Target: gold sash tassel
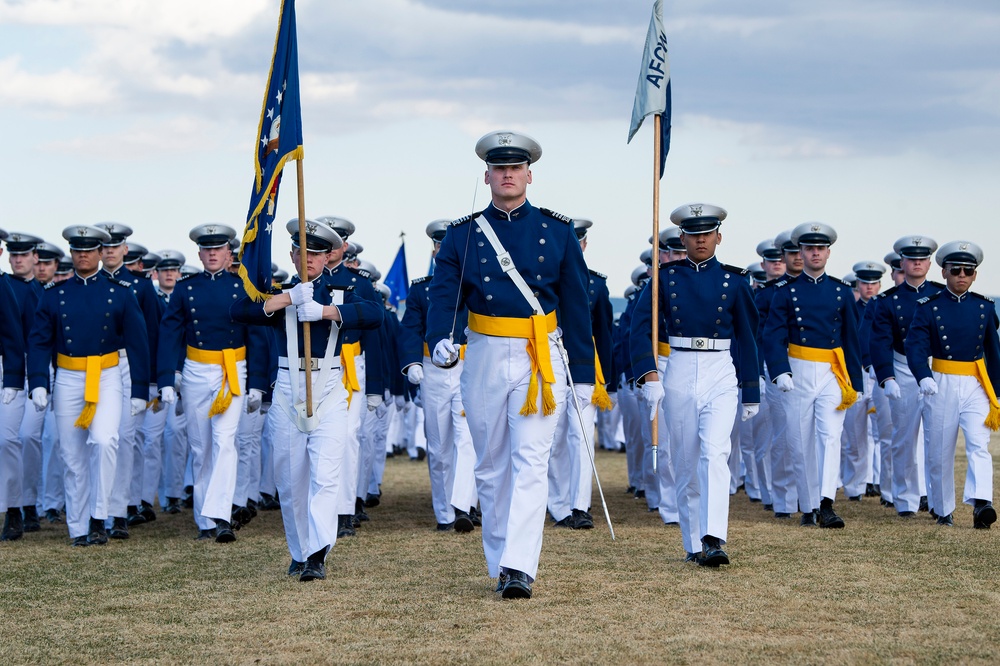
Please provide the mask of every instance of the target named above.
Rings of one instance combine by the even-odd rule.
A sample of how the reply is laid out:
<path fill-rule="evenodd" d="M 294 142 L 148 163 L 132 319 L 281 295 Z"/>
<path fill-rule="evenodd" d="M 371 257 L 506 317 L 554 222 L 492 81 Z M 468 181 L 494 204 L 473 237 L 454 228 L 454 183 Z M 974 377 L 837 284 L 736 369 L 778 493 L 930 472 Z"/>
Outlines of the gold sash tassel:
<path fill-rule="evenodd" d="M 352 400 L 353 393 L 360 392 L 360 383 L 357 374 L 356 361 L 356 357 L 361 354 L 361 343 L 358 341 L 350 344 L 342 344 L 341 352 L 342 382 L 348 393 L 347 402 L 349 408 Z"/>
<path fill-rule="evenodd" d="M 599 358 L 596 352 L 596 341 L 595 344 L 595 383 L 591 403 L 599 409 L 603 411 L 610 411 L 613 407 L 610 397 L 605 387 L 605 380 Z"/>
<path fill-rule="evenodd" d="M 842 348 L 824 349 L 789 344 L 788 353 L 790 357 L 808 361 L 829 363 L 835 376 L 842 393 L 842 400 L 837 409 L 842 411 L 847 409 L 857 401 L 857 392 L 851 385 L 849 375 L 847 371 L 846 362 Z"/>

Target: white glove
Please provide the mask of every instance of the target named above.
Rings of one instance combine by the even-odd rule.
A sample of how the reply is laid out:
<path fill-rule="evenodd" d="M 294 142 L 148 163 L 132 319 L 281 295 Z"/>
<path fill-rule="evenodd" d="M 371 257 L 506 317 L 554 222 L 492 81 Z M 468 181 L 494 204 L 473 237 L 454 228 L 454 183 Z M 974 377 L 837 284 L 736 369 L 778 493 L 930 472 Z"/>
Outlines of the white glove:
<path fill-rule="evenodd" d="M 134 397 L 130 399 L 131 408 L 130 406 L 130 413 L 133 417 L 138 415 L 146 411 L 146 407 L 147 401 L 143 399 Z"/>
<path fill-rule="evenodd" d="M 252 414 L 258 410 L 261 406 L 263 396 L 263 392 L 258 389 L 250 389 L 245 400 L 246 406 L 246 414 Z"/>
<path fill-rule="evenodd" d="M 439 367 L 449 367 L 455 363 L 459 356 L 458 347 L 451 341 L 447 339 L 442 339 L 435 346 L 432 356 L 432 362 Z"/>
<path fill-rule="evenodd" d="M 885 381 L 883 385 L 883 389 L 885 394 L 889 399 L 896 400 L 901 398 L 901 391 L 899 385 L 894 379 L 890 378 Z"/>
<path fill-rule="evenodd" d="M 168 386 L 160 389 L 160 399 L 162 403 L 167 404 L 174 404 L 177 400 L 177 394 L 174 388 Z"/>
<path fill-rule="evenodd" d="M 742 406 L 741 419 L 742 421 L 746 421 L 752 418 L 758 414 L 759 410 L 759 404 L 745 404 Z"/>
<path fill-rule="evenodd" d="M 313 282 L 300 282 L 287 292 L 291 299 L 293 305 L 300 306 L 313 300 Z"/>
<path fill-rule="evenodd" d="M 423 381 L 424 373 L 421 364 L 412 364 L 407 370 L 407 379 L 411 384 L 418 385 Z"/>
<path fill-rule="evenodd" d="M 5 387 L 2 391 L 2 397 L 0 397 L 0 402 L 4 405 L 10 404 L 15 398 L 17 393 L 20 389 L 18 389 L 11 387 Z"/>
<path fill-rule="evenodd" d="M 647 381 L 640 386 L 640 394 L 645 404 L 649 409 L 649 420 L 651 421 L 655 419 L 664 396 L 664 390 L 662 384 L 657 380 Z"/>
<path fill-rule="evenodd" d="M 394 403 L 397 410 L 402 410 L 406 403 L 404 396 L 400 395 L 395 395 L 397 396 L 393 396 Z"/>
<path fill-rule="evenodd" d="M 175 372 L 174 390 L 179 394 L 182 389 L 182 377 L 183 377 L 182 373 L 178 371 L 179 372 Z"/>
<path fill-rule="evenodd" d="M 382 395 L 374 394 L 370 394 L 366 396 L 367 408 L 369 412 L 373 411 L 379 406 L 383 403 L 383 399 Z"/>
<path fill-rule="evenodd" d="M 938 394 L 938 386 L 935 380 L 931 376 L 923 379 L 919 381 L 919 386 L 921 394 L 927 396 L 932 396 Z"/>
<path fill-rule="evenodd" d="M 584 408 L 591 403 L 592 397 L 593 397 L 594 385 L 590 384 L 574 384 L 573 389 L 577 400 L 581 408 Z"/>
<path fill-rule="evenodd" d="M 40 412 L 45 411 L 48 404 L 48 393 L 46 388 L 39 387 L 31 391 L 30 397 L 35 407 L 36 411 Z"/>
<path fill-rule="evenodd" d="M 324 307 L 323 305 L 315 301 L 311 300 L 296 307 L 298 321 L 303 322 L 310 322 L 322 320 Z"/>
<path fill-rule="evenodd" d="M 375 413 L 376 418 L 381 419 L 385 418 L 389 408 L 389 403 L 383 400 L 375 409 L 374 413 Z"/>
<path fill-rule="evenodd" d="M 776 379 L 776 384 L 780 391 L 787 392 L 794 390 L 794 385 L 791 373 L 786 373 L 779 375 Z"/>

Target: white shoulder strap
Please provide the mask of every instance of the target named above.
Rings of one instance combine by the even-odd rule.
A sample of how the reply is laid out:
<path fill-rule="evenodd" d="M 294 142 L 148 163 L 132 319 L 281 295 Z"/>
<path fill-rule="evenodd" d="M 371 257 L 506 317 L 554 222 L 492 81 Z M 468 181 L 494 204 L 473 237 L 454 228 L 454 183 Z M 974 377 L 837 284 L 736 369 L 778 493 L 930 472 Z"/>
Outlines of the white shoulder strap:
<path fill-rule="evenodd" d="M 522 276 L 518 271 L 510 255 L 504 248 L 492 227 L 484 216 L 480 215 L 473 222 L 477 224 L 487 238 L 497 255 L 498 260 L 502 269 L 512 281 L 533 310 L 534 314 L 543 315 L 542 307 Z"/>

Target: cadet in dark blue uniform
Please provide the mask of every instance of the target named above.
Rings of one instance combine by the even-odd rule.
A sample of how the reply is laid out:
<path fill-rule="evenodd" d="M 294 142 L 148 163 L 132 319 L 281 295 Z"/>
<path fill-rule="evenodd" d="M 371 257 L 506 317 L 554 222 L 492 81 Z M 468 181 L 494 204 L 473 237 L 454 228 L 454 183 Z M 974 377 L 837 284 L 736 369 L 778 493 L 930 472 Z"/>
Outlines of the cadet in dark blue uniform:
<path fill-rule="evenodd" d="M 0 510 L 6 513 L 0 540 L 7 541 L 20 539 L 23 534 L 23 515 L 21 509 L 21 468 L 22 450 L 18 432 L 25 408 L 25 338 L 16 299 L 7 274 L 0 272 L 0 320 L 3 324 L 0 328 L 0 371 L 2 375 L 2 397 L 0 401 Z M 0 240 L 5 240 L 8 234 L 0 229 Z"/>
<path fill-rule="evenodd" d="M 230 254 L 229 241 L 237 233 L 230 227 L 218 223 L 197 226 L 188 236 L 197 244 L 204 271 L 183 281 L 176 289 L 161 324 L 157 366 L 161 400 L 169 405 L 176 401 L 175 372 L 179 358 L 185 358 L 182 377 L 188 440 L 193 460 L 195 521 L 199 530 L 199 540 L 212 538 L 221 543 L 235 541 L 231 520 L 238 461 L 235 437 L 247 392 L 254 392 L 258 405 L 268 384 L 266 341 L 262 333 L 232 320 L 229 307 L 245 294 L 240 278 L 226 271 Z"/>
<path fill-rule="evenodd" d="M 556 399 L 556 388 L 567 381 L 556 330 L 560 327 L 573 381 L 581 386 L 581 396 L 588 402 L 594 379 L 594 350 L 585 280 L 586 266 L 569 218 L 531 205 L 526 198 L 526 188 L 532 178 L 529 166 L 541 157 L 541 147 L 531 138 L 509 131 L 487 133 L 477 144 L 476 153 L 488 164 L 484 180 L 491 187 L 492 203 L 485 210 L 454 222 L 442 243 L 430 289 L 427 340 L 435 364 L 448 367 L 460 357 L 454 337 L 457 308 L 465 305 L 469 312 L 469 341 L 462 378 L 463 402 L 477 455 L 476 477 L 483 517 L 483 541 L 489 576 L 500 576 L 498 588 L 504 598 L 530 597 L 541 548 L 547 493 L 547 460 L 559 411 L 567 406 Z"/>
<path fill-rule="evenodd" d="M 894 243 L 894 251 L 900 255 L 903 279 L 898 285 L 880 294 L 874 306 L 869 348 L 877 380 L 890 400 L 893 428 L 890 465 L 892 477 L 891 500 L 901 518 L 912 518 L 918 510 L 927 510 L 925 455 L 926 435 L 919 437 L 924 399 L 907 363 L 904 341 L 918 300 L 940 291 L 944 286 L 926 279 L 931 263 L 931 255 L 937 248 L 937 242 L 925 236 L 905 236 Z"/>
<path fill-rule="evenodd" d="M 820 528 L 841 528 L 845 524 L 832 508 L 840 478 L 841 437 L 846 409 L 855 402 L 864 388 L 861 377 L 861 358 L 853 293 L 848 286 L 825 272 L 831 246 L 837 239 L 836 232 L 828 225 L 807 221 L 792 231 L 791 241 L 799 246 L 804 266 L 803 272 L 795 281 L 777 283 L 762 336 L 763 349 L 772 381 L 785 393 L 786 441 L 793 457 L 802 525 L 815 525 L 817 508 Z"/>
<path fill-rule="evenodd" d="M 946 289 L 918 300 L 905 342 L 907 361 L 924 399 L 924 424 L 928 450 L 927 457 L 930 478 L 931 506 L 938 512 L 937 524 L 952 526 L 955 503 L 955 451 L 959 429 L 963 431 L 968 464 L 962 501 L 974 507 L 973 527 L 988 530 L 998 517 L 992 505 L 993 485 L 993 461 L 989 451 L 990 431 L 1000 430 L 1000 407 L 995 388 L 1000 385 L 1000 341 L 997 330 L 1000 323 L 993 300 L 970 291 L 983 257 L 981 248 L 970 241 L 953 241 L 942 246 L 935 256 L 946 282 Z"/>
<path fill-rule="evenodd" d="M 681 231 L 688 258 L 659 266 L 659 319 L 666 324 L 670 354 L 661 383 L 651 342 L 653 292 L 649 283 L 642 291 L 631 324 L 631 343 L 634 373 L 640 379 L 646 402 L 654 411 L 663 400 L 673 464 L 682 537 L 688 560 L 704 566 L 716 567 L 730 562 L 723 548 L 728 536 L 731 434 L 738 413 L 744 421 L 757 413 L 759 402 L 759 381 L 756 340 L 757 314 L 744 270 L 720 263 L 714 254 L 722 239 L 719 229 L 727 214 L 723 208 L 706 204 L 688 204 L 673 210 L 670 219 Z M 739 406 L 741 386 L 743 407 Z"/>
<path fill-rule="evenodd" d="M 69 534 L 77 546 L 106 543 L 110 500 L 115 473 L 123 399 L 123 382 L 119 351 L 124 348 L 129 359 L 130 388 L 129 413 L 135 416 L 145 410 L 149 392 L 149 355 L 144 322 L 130 283 L 114 281 L 98 272 L 99 246 L 111 237 L 100 228 L 76 225 L 62 231 L 69 243 L 76 276 L 42 294 L 28 348 L 28 380 L 34 406 L 41 412 L 47 407 L 50 363 L 54 354 L 58 370 L 53 390 L 55 415 L 65 466 L 65 486 Z"/>
<path fill-rule="evenodd" d="M 634 268 L 631 275 L 632 285 L 632 293 L 626 295 L 626 306 L 619 319 L 618 366 L 620 373 L 619 405 L 622 413 L 623 425 L 626 441 L 626 456 L 629 485 L 626 492 L 634 493 L 635 499 L 646 499 L 644 460 L 647 449 L 651 448 L 648 444 L 647 410 L 641 409 L 638 389 L 635 384 L 630 343 L 630 331 L 632 316 L 642 288 L 649 279 L 649 266 L 641 265 Z M 649 459 L 651 464 L 652 457 L 650 452 Z"/>

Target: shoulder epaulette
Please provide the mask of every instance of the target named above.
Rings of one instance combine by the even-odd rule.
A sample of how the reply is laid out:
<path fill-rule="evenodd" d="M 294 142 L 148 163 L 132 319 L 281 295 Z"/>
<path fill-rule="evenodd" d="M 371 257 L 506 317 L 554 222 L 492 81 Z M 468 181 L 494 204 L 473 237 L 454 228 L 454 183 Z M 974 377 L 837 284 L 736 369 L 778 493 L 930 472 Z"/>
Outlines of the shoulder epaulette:
<path fill-rule="evenodd" d="M 686 261 L 685 259 L 679 259 L 673 261 L 660 263 L 658 268 L 666 268 L 676 266 Z"/>
<path fill-rule="evenodd" d="M 827 276 L 834 282 L 840 285 L 850 287 L 851 286 L 839 278 L 836 277 L 828 274 Z"/>
<path fill-rule="evenodd" d="M 590 274 L 602 279 L 606 280 L 608 276 L 604 274 L 592 269 L 588 269 Z"/>
<path fill-rule="evenodd" d="M 749 272 L 747 269 L 734 266 L 726 264 L 720 264 L 721 268 L 724 270 L 736 273 L 741 276 L 745 276 L 749 274 Z"/>
<path fill-rule="evenodd" d="M 933 294 L 933 295 L 921 298 L 917 300 L 917 303 L 921 305 L 926 303 L 938 297 L 940 295 L 938 294 Z"/>
<path fill-rule="evenodd" d="M 898 290 L 898 286 L 894 286 L 878 294 L 877 297 L 880 298 L 886 297 L 897 292 Z"/>
<path fill-rule="evenodd" d="M 424 283 L 432 279 L 433 276 L 429 275 L 412 280 L 411 283 L 412 285 L 416 285 Z"/>
<path fill-rule="evenodd" d="M 790 281 L 788 278 L 782 278 L 775 282 L 773 286 L 776 288 L 781 288 L 785 286 L 790 283 L 791 279 Z"/>
<path fill-rule="evenodd" d="M 572 219 L 564 215 L 551 210 L 546 208 L 539 208 L 540 212 L 545 215 L 561 221 L 568 224 L 572 224 Z"/>
<path fill-rule="evenodd" d="M 42 286 L 44 290 L 48 290 L 56 286 L 57 283 L 54 281 L 50 281 L 50 282 Z"/>
<path fill-rule="evenodd" d="M 372 275 L 366 270 L 359 268 L 352 268 L 350 270 L 360 276 L 370 280 Z"/>
<path fill-rule="evenodd" d="M 186 275 L 182 275 L 178 277 L 177 282 L 180 282 L 188 280 L 197 275 L 199 275 L 202 273 L 193 273 Z"/>
<path fill-rule="evenodd" d="M 993 298 L 974 292 L 968 292 L 972 296 L 992 303 L 995 302 Z"/>
<path fill-rule="evenodd" d="M 116 282 L 121 286 L 129 288 L 132 288 L 136 285 L 132 282 L 123 280 L 117 280 L 113 281 Z"/>
<path fill-rule="evenodd" d="M 455 220 L 451 224 L 451 226 L 459 226 L 468 222 L 474 219 L 480 215 L 481 211 L 479 212 L 475 212 Z"/>
<path fill-rule="evenodd" d="M 926 281 L 932 285 L 942 290 L 946 288 L 946 285 L 942 283 L 930 280 Z"/>

